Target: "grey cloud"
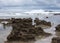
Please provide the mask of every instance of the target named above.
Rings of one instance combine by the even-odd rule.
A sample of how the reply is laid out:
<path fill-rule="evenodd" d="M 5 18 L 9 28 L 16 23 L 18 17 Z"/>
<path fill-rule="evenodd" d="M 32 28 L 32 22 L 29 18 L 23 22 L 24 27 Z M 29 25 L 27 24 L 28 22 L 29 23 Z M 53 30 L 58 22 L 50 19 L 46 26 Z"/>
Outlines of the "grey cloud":
<path fill-rule="evenodd" d="M 60 8 L 60 2 L 59 4 L 60 0 L 0 0 L 0 9 L 15 9 L 13 8 L 18 9 L 51 9 L 55 8 L 56 9 L 60 9 L 59 6 Z"/>

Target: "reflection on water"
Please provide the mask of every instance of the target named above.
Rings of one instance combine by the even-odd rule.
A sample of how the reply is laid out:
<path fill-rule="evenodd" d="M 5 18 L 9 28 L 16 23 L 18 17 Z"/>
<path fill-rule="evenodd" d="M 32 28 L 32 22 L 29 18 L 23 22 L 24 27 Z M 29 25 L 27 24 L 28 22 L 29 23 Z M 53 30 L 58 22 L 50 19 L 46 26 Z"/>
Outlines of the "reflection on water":
<path fill-rule="evenodd" d="M 41 16 L 44 18 L 39 18 L 41 17 L 36 15 L 33 17 L 32 15 L 33 20 L 35 16 L 36 17 L 39 17 L 37 18 L 43 19 L 47 21 L 50 21 L 55 24 L 52 24 L 52 27 L 50 28 L 44 29 L 44 31 L 52 34 L 51 36 L 42 38 L 43 39 L 37 39 L 36 41 L 32 42 L 31 41 L 28 43 L 47 43 L 51 43 L 51 39 L 56 36 L 59 36 L 60 32 L 55 32 L 55 26 L 60 23 L 60 19 L 59 21 L 60 16 L 48 16 L 50 17 L 46 19 L 45 16 Z M 6 26 L 0 23 L 0 43 L 4 43 L 4 41 L 8 40 L 6 39 L 10 32 L 11 32 L 12 28 L 12 26 Z M 16 42 L 12 42 L 13 43 L 19 43 L 15 41 Z M 23 42 L 26 43 L 27 43 L 29 42 Z M 22 43 L 24 43 L 22 42 L 20 42 Z M 10 42 L 10 43 L 11 43 L 11 42 Z"/>
<path fill-rule="evenodd" d="M 11 26 L 5 27 L 5 30 L 3 24 L 0 24 L 0 43 L 4 43 L 4 41 L 8 40 L 6 38 L 11 31 L 12 27 Z"/>
<path fill-rule="evenodd" d="M 3 28 L 6 29 L 6 25 L 4 24 L 3 23 Z"/>

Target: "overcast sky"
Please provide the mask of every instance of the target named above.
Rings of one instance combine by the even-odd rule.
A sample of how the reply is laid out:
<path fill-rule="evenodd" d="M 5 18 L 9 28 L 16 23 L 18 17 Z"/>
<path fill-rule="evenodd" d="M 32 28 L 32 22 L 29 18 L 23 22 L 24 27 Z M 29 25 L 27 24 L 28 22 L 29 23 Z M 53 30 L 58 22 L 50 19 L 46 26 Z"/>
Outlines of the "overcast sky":
<path fill-rule="evenodd" d="M 51 9 L 60 10 L 60 0 L 0 0 L 0 11 L 7 10 L 13 10 L 11 9 L 15 10 L 18 9 L 16 10 L 27 9 Z"/>

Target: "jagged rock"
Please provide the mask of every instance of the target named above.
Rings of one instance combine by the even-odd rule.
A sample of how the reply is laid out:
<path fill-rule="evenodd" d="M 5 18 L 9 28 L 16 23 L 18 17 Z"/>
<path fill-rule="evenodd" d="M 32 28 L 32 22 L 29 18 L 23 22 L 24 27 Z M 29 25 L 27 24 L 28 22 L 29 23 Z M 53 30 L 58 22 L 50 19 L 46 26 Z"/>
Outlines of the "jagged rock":
<path fill-rule="evenodd" d="M 60 24 L 55 27 L 56 29 L 56 31 L 60 31 Z"/>
<path fill-rule="evenodd" d="M 35 23 L 39 21 L 41 21 L 37 18 L 36 17 L 34 21 Z"/>
<path fill-rule="evenodd" d="M 47 16 L 46 18 L 48 18 Z"/>
<path fill-rule="evenodd" d="M 34 35 L 33 31 L 35 31 L 33 28 L 34 26 L 32 25 L 32 19 L 31 18 L 28 18 L 28 19 L 27 18 L 23 18 L 23 19 L 20 18 L 20 19 L 14 19 L 14 18 L 12 18 L 12 27 L 13 28 L 10 34 L 7 38 L 8 41 L 14 41 L 15 40 L 15 41 L 22 40 L 22 41 L 35 40 L 35 35 Z M 32 32 L 31 34 L 30 31 Z M 30 34 L 28 34 L 29 32 Z M 32 30 L 34 30 L 32 31 Z M 32 29 L 32 30 L 31 30 Z"/>
<path fill-rule="evenodd" d="M 36 35 L 43 35 L 41 34 L 45 33 L 41 27 L 39 27 L 35 28 L 36 31 Z"/>
<path fill-rule="evenodd" d="M 53 37 L 52 39 L 52 43 L 60 43 L 60 37 Z"/>
<path fill-rule="evenodd" d="M 48 22 L 44 20 L 40 20 L 37 18 L 33 21 L 37 24 L 35 25 L 42 25 L 51 26 L 51 22 Z"/>
<path fill-rule="evenodd" d="M 13 18 L 11 19 L 12 23 L 16 23 L 25 22 L 32 22 L 32 19 L 30 18 L 22 18 L 24 19 L 19 18 L 17 19 Z"/>
<path fill-rule="evenodd" d="M 56 15 L 60 15 L 60 13 L 55 13 L 57 14 L 53 14 Z"/>
<path fill-rule="evenodd" d="M 22 41 L 28 41 L 35 40 L 35 37 L 41 35 L 46 35 L 46 34 L 41 27 L 35 27 L 35 25 L 32 25 L 32 19 L 30 18 L 26 18 L 20 19 L 22 18 L 18 19 L 14 19 L 10 20 L 12 21 L 12 28 L 13 28 L 10 34 L 8 35 L 7 40 L 10 41 L 19 41 L 17 40 Z"/>

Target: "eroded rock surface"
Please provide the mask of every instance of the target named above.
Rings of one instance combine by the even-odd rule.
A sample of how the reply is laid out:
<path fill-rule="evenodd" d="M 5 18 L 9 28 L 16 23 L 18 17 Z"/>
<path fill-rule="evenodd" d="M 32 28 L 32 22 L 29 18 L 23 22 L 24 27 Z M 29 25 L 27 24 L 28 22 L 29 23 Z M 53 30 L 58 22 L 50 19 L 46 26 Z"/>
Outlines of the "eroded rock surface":
<path fill-rule="evenodd" d="M 37 24 L 35 25 L 40 25 L 51 26 L 51 22 L 48 22 L 44 20 L 40 20 L 37 18 L 33 21 Z"/>
<path fill-rule="evenodd" d="M 8 41 L 12 41 L 16 40 L 14 41 L 18 40 L 22 40 L 26 41 L 31 40 L 35 40 L 34 34 L 33 33 L 29 34 L 28 33 L 33 30 L 34 32 L 34 27 L 33 29 L 34 26 L 32 24 L 32 19 L 31 18 L 25 19 L 26 18 L 22 19 L 12 19 L 12 26 L 13 28 L 11 34 L 7 37 Z"/>
<path fill-rule="evenodd" d="M 30 18 L 22 18 L 24 19 L 18 18 L 20 19 L 12 19 L 12 28 L 13 28 L 11 32 L 8 36 L 7 39 L 7 41 L 31 41 L 31 40 L 35 41 L 35 37 L 41 35 L 41 36 L 44 35 L 42 36 L 46 35 L 49 36 L 47 35 L 51 35 L 49 33 L 45 33 L 43 29 L 40 27 L 36 27 L 33 25 L 32 24 L 32 19 Z"/>
<path fill-rule="evenodd" d="M 56 29 L 56 31 L 60 31 L 60 24 L 55 27 Z"/>
<path fill-rule="evenodd" d="M 52 39 L 52 43 L 60 43 L 60 37 L 53 37 Z"/>

